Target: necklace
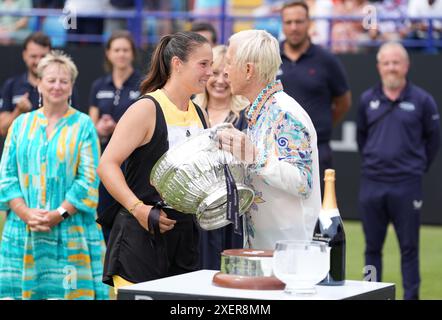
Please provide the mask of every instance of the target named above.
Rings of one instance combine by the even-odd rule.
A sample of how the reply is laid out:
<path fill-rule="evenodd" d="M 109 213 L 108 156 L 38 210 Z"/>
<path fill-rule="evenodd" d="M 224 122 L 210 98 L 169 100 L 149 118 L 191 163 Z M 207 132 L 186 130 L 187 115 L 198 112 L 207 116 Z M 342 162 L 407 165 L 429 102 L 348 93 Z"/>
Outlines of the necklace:
<path fill-rule="evenodd" d="M 176 106 L 176 108 L 180 110 L 178 106 L 173 100 L 171 95 L 168 90 L 164 87 L 160 89 L 163 90 L 164 94 L 171 103 Z"/>
<path fill-rule="evenodd" d="M 186 106 L 188 109 L 188 102 L 184 105 L 182 106 L 185 108 L 181 109 L 180 106 L 180 104 L 177 104 L 172 98 L 172 96 L 167 89 L 164 88 L 166 87 L 162 87 L 161 89 L 164 93 L 164 94 L 167 98 L 179 111 L 183 112 L 187 112 L 189 110 L 187 109 L 186 111 Z"/>
<path fill-rule="evenodd" d="M 168 99 L 169 100 L 173 103 L 175 104 L 172 100 L 170 95 L 169 92 L 164 88 L 166 87 L 162 87 L 161 89 L 164 93 L 164 94 Z"/>
<path fill-rule="evenodd" d="M 246 113 L 247 115 L 249 127 L 253 126 L 256 122 L 257 119 L 260 114 L 263 107 L 268 99 L 275 93 L 284 90 L 280 80 L 269 83 L 259 94 L 251 106 L 247 109 Z"/>

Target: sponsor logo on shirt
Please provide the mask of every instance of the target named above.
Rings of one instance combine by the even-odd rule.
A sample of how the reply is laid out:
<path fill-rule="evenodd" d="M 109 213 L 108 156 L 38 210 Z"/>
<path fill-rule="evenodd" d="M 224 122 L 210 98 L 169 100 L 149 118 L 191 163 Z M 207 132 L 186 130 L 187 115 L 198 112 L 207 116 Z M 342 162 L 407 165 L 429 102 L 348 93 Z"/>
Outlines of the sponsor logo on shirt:
<path fill-rule="evenodd" d="M 413 200 L 413 206 L 415 210 L 418 210 L 422 208 L 423 202 L 422 200 Z"/>
<path fill-rule="evenodd" d="M 129 93 L 129 96 L 130 100 L 134 100 L 138 98 L 140 94 L 140 92 L 138 91 L 132 91 L 132 89 Z"/>
<path fill-rule="evenodd" d="M 413 103 L 409 102 L 401 102 L 399 105 L 400 108 L 405 111 L 411 112 L 415 110 L 415 105 Z"/>
<path fill-rule="evenodd" d="M 432 115 L 432 120 L 439 120 L 440 117 L 439 114 L 436 114 Z M 1 109 L 1 104 L 0 107 Z"/>
<path fill-rule="evenodd" d="M 372 100 L 371 102 L 370 100 L 369 106 L 371 110 L 376 110 L 378 109 L 380 105 L 380 101 L 378 100 Z"/>
<path fill-rule="evenodd" d="M 168 133 L 169 147 L 172 148 L 177 145 L 196 135 L 197 135 L 204 129 L 194 126 L 186 126 L 184 127 L 180 126 L 168 125 L 167 128 L 168 129 Z"/>
<path fill-rule="evenodd" d="M 114 92 L 112 91 L 108 91 L 102 90 L 97 92 L 96 97 L 98 99 L 109 99 L 114 98 Z"/>

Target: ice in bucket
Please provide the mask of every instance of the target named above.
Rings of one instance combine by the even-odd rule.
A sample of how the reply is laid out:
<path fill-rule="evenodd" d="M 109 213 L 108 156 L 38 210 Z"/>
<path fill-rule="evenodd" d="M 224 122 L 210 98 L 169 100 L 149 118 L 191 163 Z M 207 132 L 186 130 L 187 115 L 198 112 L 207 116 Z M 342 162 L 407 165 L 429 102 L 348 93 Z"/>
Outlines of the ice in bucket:
<path fill-rule="evenodd" d="M 277 278 L 286 284 L 285 291 L 290 294 L 315 294 L 315 285 L 321 281 L 328 273 L 330 266 L 330 249 L 325 242 L 311 241 L 283 240 L 285 241 L 277 241 L 275 248 L 273 259 L 273 272 Z"/>

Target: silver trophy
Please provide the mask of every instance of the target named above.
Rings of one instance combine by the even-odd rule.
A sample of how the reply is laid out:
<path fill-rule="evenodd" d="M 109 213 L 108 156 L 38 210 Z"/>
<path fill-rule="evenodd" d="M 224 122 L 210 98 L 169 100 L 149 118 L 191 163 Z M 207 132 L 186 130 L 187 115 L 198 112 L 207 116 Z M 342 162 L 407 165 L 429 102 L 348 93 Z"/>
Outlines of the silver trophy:
<path fill-rule="evenodd" d="M 248 210 L 254 199 L 254 191 L 245 184 L 246 165 L 236 158 L 230 153 L 219 149 L 216 137 L 217 131 L 226 128 L 230 124 L 223 124 L 216 127 L 204 130 L 198 135 L 191 138 L 169 150 L 157 161 L 152 170 L 150 177 L 150 182 L 156 189 L 166 204 L 176 210 L 188 214 L 196 214 L 197 220 L 202 229 L 209 230 L 218 229 L 232 222 L 227 219 L 227 191 L 224 164 L 228 165 L 236 183 L 239 199 L 239 214 L 241 215 Z"/>

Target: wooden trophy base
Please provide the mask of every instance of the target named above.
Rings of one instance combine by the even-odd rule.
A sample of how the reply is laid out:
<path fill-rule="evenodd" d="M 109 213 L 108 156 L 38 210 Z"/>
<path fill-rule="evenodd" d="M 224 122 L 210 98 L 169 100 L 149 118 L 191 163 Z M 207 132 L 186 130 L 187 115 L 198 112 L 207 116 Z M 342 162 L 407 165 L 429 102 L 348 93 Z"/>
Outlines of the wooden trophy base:
<path fill-rule="evenodd" d="M 272 263 L 273 251 L 269 250 L 237 249 L 230 250 L 224 250 L 221 255 L 221 271 L 215 274 L 213 278 L 212 283 L 217 286 L 229 288 L 255 290 L 282 290 L 286 285 L 273 275 L 271 265 Z"/>
<path fill-rule="evenodd" d="M 214 285 L 227 288 L 245 289 L 252 290 L 282 290 L 285 288 L 285 284 L 283 283 L 274 276 L 268 277 L 242 276 L 238 275 L 226 274 L 219 272 L 214 275 L 212 282 Z"/>

